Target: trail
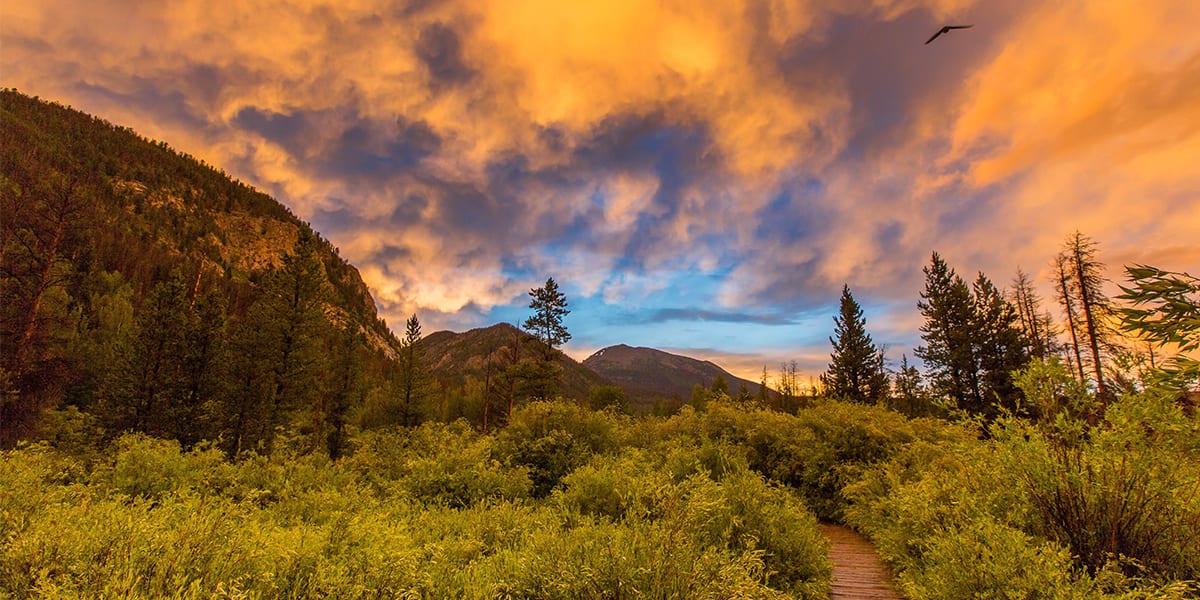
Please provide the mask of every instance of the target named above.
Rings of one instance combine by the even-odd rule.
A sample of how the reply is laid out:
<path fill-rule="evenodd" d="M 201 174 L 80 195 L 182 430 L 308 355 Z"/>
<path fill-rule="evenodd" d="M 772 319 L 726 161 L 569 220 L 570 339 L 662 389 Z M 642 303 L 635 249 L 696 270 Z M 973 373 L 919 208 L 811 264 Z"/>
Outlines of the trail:
<path fill-rule="evenodd" d="M 901 596 L 896 593 L 892 585 L 890 571 L 880 560 L 873 545 L 865 538 L 849 528 L 839 525 L 821 524 L 821 533 L 830 540 L 830 559 L 833 565 L 833 579 L 830 600 L 901 600 Z"/>

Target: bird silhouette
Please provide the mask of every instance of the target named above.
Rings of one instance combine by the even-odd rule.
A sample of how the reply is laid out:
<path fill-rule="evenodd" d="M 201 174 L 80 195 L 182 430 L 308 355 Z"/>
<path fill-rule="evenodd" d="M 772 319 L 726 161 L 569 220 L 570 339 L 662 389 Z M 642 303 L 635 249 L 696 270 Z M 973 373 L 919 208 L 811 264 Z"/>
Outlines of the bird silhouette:
<path fill-rule="evenodd" d="M 940 36 L 949 32 L 954 29 L 965 29 L 970 28 L 974 25 L 945 25 L 924 43 L 929 44 Z"/>

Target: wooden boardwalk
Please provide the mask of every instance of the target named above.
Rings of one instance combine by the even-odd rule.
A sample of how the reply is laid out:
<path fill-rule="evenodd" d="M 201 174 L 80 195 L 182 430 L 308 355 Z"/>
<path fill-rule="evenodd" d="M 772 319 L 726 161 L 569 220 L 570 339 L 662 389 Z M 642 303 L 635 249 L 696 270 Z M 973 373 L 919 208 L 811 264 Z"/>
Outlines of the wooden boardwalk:
<path fill-rule="evenodd" d="M 890 570 L 880 560 L 873 545 L 865 538 L 851 529 L 840 525 L 821 524 L 821 533 L 831 541 L 830 558 L 834 568 L 830 600 L 902 600 L 892 586 Z"/>

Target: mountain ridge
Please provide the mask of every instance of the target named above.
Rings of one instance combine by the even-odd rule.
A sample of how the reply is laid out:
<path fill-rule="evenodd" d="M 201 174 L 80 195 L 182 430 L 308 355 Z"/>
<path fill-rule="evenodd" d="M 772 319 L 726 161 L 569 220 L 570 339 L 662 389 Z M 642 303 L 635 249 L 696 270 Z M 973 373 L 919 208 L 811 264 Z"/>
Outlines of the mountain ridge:
<path fill-rule="evenodd" d="M 581 363 L 587 367 L 625 389 L 631 403 L 644 405 L 657 400 L 670 400 L 687 401 L 696 385 L 710 387 L 718 375 L 725 379 L 730 395 L 736 395 L 743 384 L 751 395 L 758 394 L 761 384 L 737 377 L 712 361 L 698 359 L 653 348 L 617 344 L 598 350 Z"/>

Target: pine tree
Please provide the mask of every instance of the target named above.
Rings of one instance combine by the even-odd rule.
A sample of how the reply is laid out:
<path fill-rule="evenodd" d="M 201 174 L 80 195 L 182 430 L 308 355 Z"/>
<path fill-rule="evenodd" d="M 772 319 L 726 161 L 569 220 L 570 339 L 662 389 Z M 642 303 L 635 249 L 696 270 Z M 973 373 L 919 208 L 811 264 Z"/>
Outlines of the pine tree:
<path fill-rule="evenodd" d="M 182 365 L 188 328 L 186 309 L 185 287 L 177 276 L 152 288 L 136 319 L 136 333 L 128 354 L 123 359 L 123 375 L 116 408 L 107 415 L 108 426 L 116 431 L 127 430 L 140 431 L 161 437 L 171 436 L 170 413 L 178 408 L 185 385 Z"/>
<path fill-rule="evenodd" d="M 400 410 L 399 423 L 406 426 L 418 425 L 423 419 L 424 407 L 429 392 L 430 376 L 424 358 L 421 341 L 421 327 L 417 317 L 415 313 L 406 321 L 406 329 L 402 344 L 396 393 Z"/>
<path fill-rule="evenodd" d="M 566 297 L 560 290 L 554 279 L 550 276 L 542 288 L 531 289 L 529 293 L 531 299 L 529 307 L 536 312 L 524 322 L 523 327 L 540 341 L 544 352 L 543 359 L 539 362 L 520 361 L 510 369 L 514 381 L 524 383 L 526 396 L 536 398 L 551 398 L 558 393 L 558 380 L 563 369 L 555 363 L 555 347 L 570 340 L 571 336 L 562 322 L 564 316 L 568 314 Z"/>
<path fill-rule="evenodd" d="M 529 293 L 531 300 L 528 306 L 536 312 L 523 323 L 524 328 L 536 337 L 546 348 L 548 358 L 551 354 L 554 348 L 570 340 L 571 336 L 561 321 L 569 313 L 565 296 L 560 290 L 554 279 L 549 277 L 542 288 L 531 289 Z"/>
<path fill-rule="evenodd" d="M 330 458 L 336 461 L 343 455 L 347 444 L 346 421 L 351 406 L 364 404 L 363 362 L 360 351 L 363 346 L 363 335 L 351 324 L 340 332 L 329 332 L 329 345 L 333 347 L 332 372 L 327 384 L 328 388 L 314 406 L 314 447 L 323 445 Z"/>
<path fill-rule="evenodd" d="M 955 402 L 958 408 L 974 413 L 983 412 L 984 401 L 980 388 L 978 364 L 973 343 L 974 309 L 970 291 L 966 283 L 934 251 L 930 266 L 923 268 L 927 281 L 917 306 L 926 320 L 921 329 L 925 345 L 916 349 L 916 353 L 925 363 L 933 391 L 938 394 Z"/>
<path fill-rule="evenodd" d="M 830 340 L 834 348 L 828 368 L 821 378 L 827 394 L 862 403 L 876 403 L 886 398 L 886 377 L 881 366 L 881 354 L 866 330 L 866 322 L 863 311 L 852 295 L 848 285 L 843 287 L 840 303 L 839 315 L 834 317 L 835 335 Z"/>
<path fill-rule="evenodd" d="M 728 384 L 722 373 L 718 373 L 715 377 L 709 389 L 710 395 L 711 397 L 715 398 L 721 395 L 728 396 L 729 392 Z"/>
<path fill-rule="evenodd" d="M 906 354 L 903 354 L 900 367 L 893 375 L 893 390 L 890 403 L 891 408 L 911 417 L 926 416 L 930 414 L 930 408 L 925 397 L 925 392 L 920 373 L 916 367 L 908 363 Z"/>
<path fill-rule="evenodd" d="M 279 267 L 266 274 L 261 293 L 232 334 L 231 389 L 223 410 L 223 427 L 228 450 L 232 455 L 250 449 L 268 449 L 276 427 L 284 425 L 289 411 L 310 409 L 318 400 L 320 377 L 328 358 L 319 348 L 330 326 L 323 316 L 327 295 L 323 266 L 315 254 L 316 240 L 310 235 L 302 235 Z"/>
<path fill-rule="evenodd" d="M 980 390 L 985 402 L 982 408 L 985 416 L 991 418 L 998 416 L 1000 407 L 1014 413 L 1021 404 L 1023 394 L 1013 381 L 1012 373 L 1026 366 L 1028 358 L 1021 332 L 1017 325 L 1018 318 L 1017 311 L 983 273 L 979 273 L 973 289 L 975 321 L 974 331 L 975 351 L 980 372 Z"/>

